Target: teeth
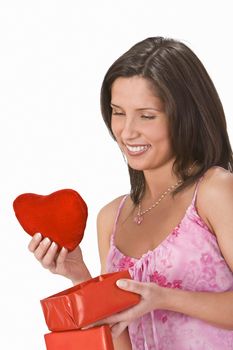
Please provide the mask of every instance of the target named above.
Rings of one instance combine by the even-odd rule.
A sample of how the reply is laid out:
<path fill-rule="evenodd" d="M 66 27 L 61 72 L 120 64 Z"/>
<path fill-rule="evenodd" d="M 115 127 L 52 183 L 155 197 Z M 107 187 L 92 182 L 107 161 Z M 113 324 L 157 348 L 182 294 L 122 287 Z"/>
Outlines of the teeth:
<path fill-rule="evenodd" d="M 145 145 L 147 146 L 132 146 L 126 145 L 127 149 L 132 152 L 138 152 L 142 151 L 147 150 L 149 146 Z"/>

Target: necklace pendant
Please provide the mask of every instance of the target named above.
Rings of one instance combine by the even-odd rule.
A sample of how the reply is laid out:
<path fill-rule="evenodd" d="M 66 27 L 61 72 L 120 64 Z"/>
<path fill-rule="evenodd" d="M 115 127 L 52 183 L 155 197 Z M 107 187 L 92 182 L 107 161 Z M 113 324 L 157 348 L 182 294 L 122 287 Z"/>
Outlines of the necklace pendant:
<path fill-rule="evenodd" d="M 142 216 L 138 214 L 134 217 L 134 222 L 139 225 L 141 224 L 143 220 L 143 216 Z"/>

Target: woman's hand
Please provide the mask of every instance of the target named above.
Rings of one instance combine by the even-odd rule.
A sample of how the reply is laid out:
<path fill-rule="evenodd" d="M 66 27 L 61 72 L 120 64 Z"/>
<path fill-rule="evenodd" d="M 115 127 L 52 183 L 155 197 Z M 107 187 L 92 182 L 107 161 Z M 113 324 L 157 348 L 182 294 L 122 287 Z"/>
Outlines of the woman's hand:
<path fill-rule="evenodd" d="M 51 271 L 52 273 L 61 275 L 71 279 L 74 284 L 78 283 L 91 278 L 91 276 L 83 260 L 82 253 L 80 248 L 78 245 L 73 251 L 69 252 L 64 246 L 60 251 L 57 243 L 53 242 L 48 238 L 43 238 L 41 234 L 39 232 L 33 236 L 27 248 L 33 253 L 35 257 L 41 264 L 45 268 Z"/>
<path fill-rule="evenodd" d="M 94 326 L 102 324 L 110 324 L 113 338 L 117 338 L 132 321 L 155 309 L 162 308 L 163 290 L 165 289 L 161 287 L 154 283 L 145 283 L 132 280 L 125 279 L 123 280 L 118 280 L 117 284 L 121 289 L 133 292 L 141 295 L 141 301 L 135 306 L 106 318 L 87 327 L 84 329 Z"/>

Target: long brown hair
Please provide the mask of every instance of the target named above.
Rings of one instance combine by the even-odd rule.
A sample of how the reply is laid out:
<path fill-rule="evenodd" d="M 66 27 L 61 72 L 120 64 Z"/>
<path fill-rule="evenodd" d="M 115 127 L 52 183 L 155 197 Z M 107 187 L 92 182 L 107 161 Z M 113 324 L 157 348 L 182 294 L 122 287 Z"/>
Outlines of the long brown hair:
<path fill-rule="evenodd" d="M 110 105 L 111 99 L 111 88 L 114 81 L 119 77 L 131 77 L 137 75 L 147 79 L 153 84 L 156 94 L 163 100 L 166 112 L 169 118 L 171 144 L 174 150 L 175 158 L 173 169 L 176 175 L 184 181 L 174 193 L 178 192 L 192 184 L 212 166 L 220 166 L 233 172 L 233 160 L 232 151 L 227 132 L 224 110 L 214 85 L 205 68 L 193 51 L 180 41 L 161 37 L 152 37 L 139 42 L 117 59 L 108 70 L 104 78 L 101 89 L 101 110 L 103 118 L 113 138 L 115 139 L 111 129 L 111 121 L 112 109 Z M 136 205 L 145 193 L 145 180 L 143 172 L 133 169 L 128 164 L 131 186 L 131 198 Z M 193 174 L 188 174 L 187 169 L 194 162 L 198 163 L 197 171 Z"/>

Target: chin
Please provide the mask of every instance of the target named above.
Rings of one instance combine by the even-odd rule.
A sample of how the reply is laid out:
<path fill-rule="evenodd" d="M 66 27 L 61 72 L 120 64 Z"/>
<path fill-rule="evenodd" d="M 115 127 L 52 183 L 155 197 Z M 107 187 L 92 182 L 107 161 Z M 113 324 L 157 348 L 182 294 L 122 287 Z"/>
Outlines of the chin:
<path fill-rule="evenodd" d="M 144 171 L 152 169 L 152 167 L 144 165 L 145 166 L 141 165 L 132 164 L 131 162 L 131 165 L 128 161 L 128 164 L 130 167 L 131 168 L 134 170 L 140 171 Z"/>
<path fill-rule="evenodd" d="M 152 171 L 158 169 L 162 167 L 166 164 L 166 162 L 162 162 L 154 164 L 151 163 L 149 164 L 145 162 L 144 164 L 140 163 L 142 164 L 136 164 L 132 162 L 128 162 L 128 164 L 133 170 L 142 171 Z"/>

